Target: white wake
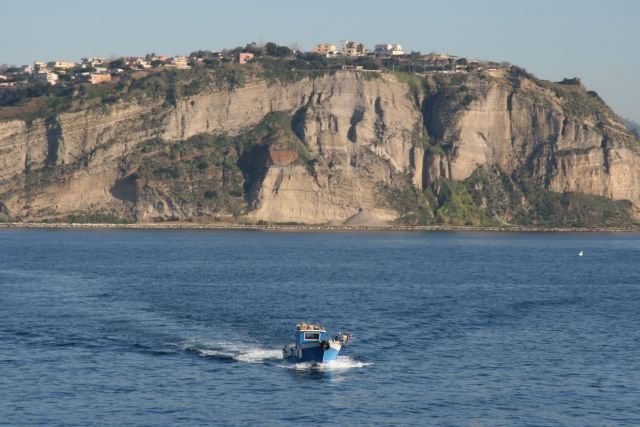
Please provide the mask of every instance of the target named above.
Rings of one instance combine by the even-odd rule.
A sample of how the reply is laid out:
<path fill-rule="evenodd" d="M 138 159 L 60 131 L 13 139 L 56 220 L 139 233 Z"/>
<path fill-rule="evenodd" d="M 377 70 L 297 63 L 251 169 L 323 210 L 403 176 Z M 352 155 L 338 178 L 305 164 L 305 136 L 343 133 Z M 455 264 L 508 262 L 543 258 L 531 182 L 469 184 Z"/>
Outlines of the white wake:
<path fill-rule="evenodd" d="M 338 356 L 337 360 L 321 363 L 306 362 L 283 364 L 281 367 L 298 370 L 309 370 L 332 371 L 362 368 L 373 364 L 356 360 L 348 356 Z"/>
<path fill-rule="evenodd" d="M 209 357 L 221 359 L 234 360 L 238 362 L 251 363 L 264 363 L 270 360 L 275 360 L 282 359 L 282 351 L 279 349 L 269 349 L 257 346 L 248 345 L 244 345 L 236 343 L 220 341 L 215 342 L 211 341 L 203 341 L 194 339 L 177 345 L 181 350 L 193 353 L 202 357 Z"/>
<path fill-rule="evenodd" d="M 336 371 L 363 368 L 372 364 L 356 360 L 348 356 L 338 356 L 337 360 L 323 363 L 304 362 L 298 363 L 283 360 L 282 349 L 265 348 L 258 345 L 244 344 L 222 341 L 206 341 L 193 339 L 176 345 L 180 350 L 195 354 L 201 357 L 207 357 L 244 363 L 252 363 L 256 364 L 274 362 L 279 362 L 278 365 L 284 368 L 298 370 L 302 371 L 307 370 Z"/>

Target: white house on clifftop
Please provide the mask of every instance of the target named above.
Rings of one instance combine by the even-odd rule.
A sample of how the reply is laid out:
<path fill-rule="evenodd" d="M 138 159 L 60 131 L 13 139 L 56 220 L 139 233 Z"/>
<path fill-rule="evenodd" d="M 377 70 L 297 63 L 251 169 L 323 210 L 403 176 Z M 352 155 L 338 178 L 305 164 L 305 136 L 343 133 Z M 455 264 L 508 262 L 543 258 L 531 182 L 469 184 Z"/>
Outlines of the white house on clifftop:
<path fill-rule="evenodd" d="M 393 56 L 404 55 L 405 53 L 401 45 L 399 44 L 376 44 L 375 47 L 374 53 L 378 55 L 388 55 Z"/>

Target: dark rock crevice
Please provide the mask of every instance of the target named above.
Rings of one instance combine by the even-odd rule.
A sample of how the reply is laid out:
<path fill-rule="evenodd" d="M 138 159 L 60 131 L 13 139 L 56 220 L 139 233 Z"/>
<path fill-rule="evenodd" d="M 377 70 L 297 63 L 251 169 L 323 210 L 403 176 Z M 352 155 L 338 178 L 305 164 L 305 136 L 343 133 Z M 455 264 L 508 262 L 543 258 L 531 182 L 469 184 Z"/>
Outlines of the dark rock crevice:
<path fill-rule="evenodd" d="M 57 116 L 49 116 L 44 120 L 47 143 L 47 158 L 46 162 L 47 166 L 54 166 L 58 163 L 60 150 L 64 141 L 62 127 Z"/>
<path fill-rule="evenodd" d="M 266 144 L 261 144 L 256 146 L 241 155 L 237 163 L 244 177 L 243 190 L 246 201 L 253 208 L 259 199 L 260 191 L 265 177 L 268 171 L 269 153 L 269 146 Z"/>
<path fill-rule="evenodd" d="M 424 127 L 426 130 L 429 137 L 438 140 L 442 140 L 444 136 L 444 127 L 442 123 L 438 118 L 438 114 L 437 113 L 439 104 L 443 101 L 443 96 L 441 93 L 437 93 L 424 98 L 421 109 Z"/>
<path fill-rule="evenodd" d="M 386 130 L 385 116 L 384 111 L 381 104 L 381 98 L 378 96 L 375 100 L 374 105 L 374 109 L 376 116 L 376 120 L 374 124 L 375 135 L 378 142 L 383 143 Z"/>
<path fill-rule="evenodd" d="M 291 129 L 296 136 L 300 141 L 304 143 L 306 136 L 306 128 L 305 123 L 308 106 L 307 104 L 299 109 L 295 112 L 292 118 L 291 125 Z"/>
<path fill-rule="evenodd" d="M 354 110 L 350 120 L 350 127 L 347 133 L 348 140 L 353 143 L 357 143 L 357 131 L 356 129 L 358 124 L 363 120 L 365 111 L 363 107 L 359 106 L 354 109 Z"/>
<path fill-rule="evenodd" d="M 603 155 L 603 166 L 606 174 L 609 175 L 610 173 L 610 165 L 609 144 L 609 140 L 606 136 L 602 139 L 601 143 L 601 147 Z"/>
<path fill-rule="evenodd" d="M 513 122 L 512 118 L 513 106 L 513 98 L 515 94 L 515 91 L 510 91 L 507 97 L 506 104 L 506 108 L 508 113 L 509 127 L 509 134 L 511 137 L 511 145 L 513 146 L 515 142 L 515 138 L 513 136 Z"/>

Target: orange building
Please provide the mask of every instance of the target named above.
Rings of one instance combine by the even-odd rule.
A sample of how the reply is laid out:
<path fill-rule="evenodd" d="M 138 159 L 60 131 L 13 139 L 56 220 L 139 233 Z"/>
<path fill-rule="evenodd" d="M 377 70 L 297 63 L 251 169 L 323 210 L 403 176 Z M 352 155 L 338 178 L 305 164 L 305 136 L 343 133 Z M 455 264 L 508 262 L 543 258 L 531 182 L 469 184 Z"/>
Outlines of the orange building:
<path fill-rule="evenodd" d="M 92 84 L 97 84 L 107 82 L 111 82 L 112 78 L 110 74 L 101 74 L 91 73 L 89 77 L 89 82 Z"/>

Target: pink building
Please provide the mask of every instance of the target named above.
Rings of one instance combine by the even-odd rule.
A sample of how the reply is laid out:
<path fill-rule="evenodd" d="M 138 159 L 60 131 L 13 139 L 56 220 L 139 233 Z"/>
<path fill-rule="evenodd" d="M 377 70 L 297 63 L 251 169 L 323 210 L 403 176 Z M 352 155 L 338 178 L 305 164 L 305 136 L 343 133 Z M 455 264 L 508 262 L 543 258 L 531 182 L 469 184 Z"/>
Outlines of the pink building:
<path fill-rule="evenodd" d="M 245 64 L 254 58 L 254 54 L 252 53 L 239 53 L 237 56 L 237 62 L 242 65 L 243 64 Z"/>

